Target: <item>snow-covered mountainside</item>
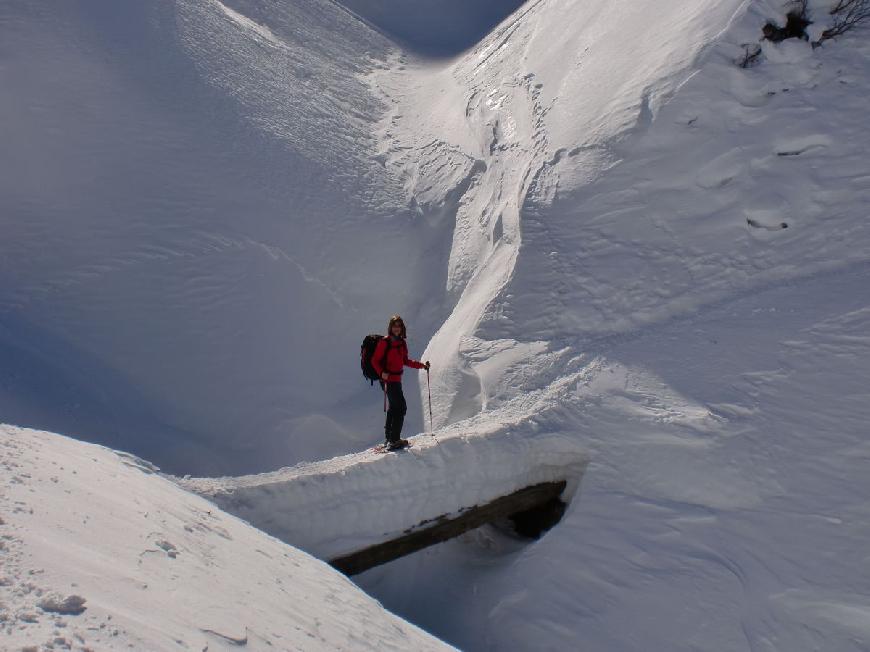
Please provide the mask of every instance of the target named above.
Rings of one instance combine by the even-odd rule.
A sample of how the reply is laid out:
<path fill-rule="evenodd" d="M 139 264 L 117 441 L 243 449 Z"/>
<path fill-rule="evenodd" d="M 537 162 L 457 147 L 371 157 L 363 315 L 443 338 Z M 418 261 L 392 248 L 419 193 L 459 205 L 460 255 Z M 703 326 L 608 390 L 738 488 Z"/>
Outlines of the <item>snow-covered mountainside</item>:
<path fill-rule="evenodd" d="M 646 6 L 642 28 L 627 5 L 601 3 L 619 16 L 588 28 L 604 40 L 576 51 L 576 95 L 558 93 L 535 123 L 541 139 L 499 140 L 504 124 L 512 137 L 523 129 L 515 95 L 497 88 L 491 97 L 491 149 L 505 157 L 544 139 L 534 181 L 522 187 L 513 227 L 505 204 L 489 221 L 472 221 L 451 255 L 450 279 L 462 298 L 426 351 L 433 360 L 453 356 L 454 365 L 439 365 L 435 383 L 440 418 L 468 429 L 510 413 L 529 437 L 558 434 L 581 441 L 593 459 L 580 494 L 563 521 L 542 542 L 520 553 L 497 537 L 454 543 L 367 573 L 360 584 L 404 615 L 464 649 L 565 649 L 638 650 L 866 650 L 870 644 L 870 577 L 866 570 L 870 401 L 870 252 L 867 99 L 870 95 L 870 54 L 865 31 L 813 50 L 806 42 L 765 43 L 758 67 L 738 68 L 744 43 L 756 43 L 765 20 L 783 18 L 778 4 L 751 2 L 729 27 L 722 3 L 679 7 L 666 23 L 654 23 L 668 8 Z M 566 66 L 539 64 L 530 49 L 552 3 L 539 3 L 537 22 L 517 22 L 532 34 L 512 43 L 523 51 L 514 80 L 565 74 Z M 488 46 L 507 57 L 513 39 L 498 31 L 455 67 L 487 61 Z M 627 64 L 610 49 L 631 42 Z M 407 587 L 408 576 L 428 587 L 423 596 Z M 549 22 L 539 37 L 559 40 Z M 557 77 L 556 89 L 570 89 L 570 78 Z M 563 102 L 572 116 L 551 117 Z M 690 62 L 694 36 L 701 58 Z"/>
<path fill-rule="evenodd" d="M 448 192 L 463 182 L 464 168 L 448 173 L 425 209 L 412 205 L 402 180 L 384 167 L 377 128 L 389 105 L 369 84 L 368 74 L 386 67 L 395 47 L 369 25 L 329 0 L 128 2 L 89 0 L 55 3 L 14 0 L 0 5 L 0 124 L 4 124 L 0 157 L 0 369 L 0 410 L 5 421 L 63 432 L 128 450 L 178 472 L 245 472 L 360 449 L 379 431 L 378 398 L 359 375 L 358 350 L 365 333 L 383 331 L 390 313 L 401 312 L 409 322 L 412 354 L 419 355 L 444 317 L 442 298 L 453 214 L 438 209 Z M 408 424 L 422 424 L 417 409 Z"/>
<path fill-rule="evenodd" d="M 530 0 L 524 3 L 424 2 L 418 15 L 402 0 L 177 0 L 173 4 L 73 0 L 58 7 L 16 0 L 0 5 L 0 119 L 5 129 L 0 180 L 0 420 L 56 430 L 130 450 L 182 475 L 262 473 L 245 479 L 196 481 L 261 499 L 273 478 L 300 478 L 306 469 L 261 472 L 363 449 L 380 438 L 380 395 L 359 377 L 356 354 L 361 337 L 400 311 L 411 326 L 411 355 L 431 360 L 434 433 L 469 453 L 468 490 L 485 486 L 490 469 L 476 451 L 504 442 L 501 456 L 561 450 L 590 460 L 581 488 L 561 523 L 537 543 L 523 546 L 487 528 L 358 576 L 360 585 L 396 612 L 462 649 L 848 651 L 870 649 L 870 591 L 865 542 L 870 540 L 870 335 L 870 127 L 870 48 L 864 26 L 813 49 L 807 41 L 763 42 L 755 66 L 739 67 L 769 19 L 782 23 L 787 6 L 776 0 Z M 438 471 L 410 456 L 364 470 L 374 485 L 423 496 Z M 318 465 L 317 484 L 345 495 L 360 457 Z M 361 530 L 340 536 L 375 536 L 390 505 L 368 494 L 355 516 Z M 414 377 L 406 373 L 412 431 L 423 423 Z M 811 0 L 812 36 L 825 29 L 830 2 Z M 436 22 L 463 21 L 463 30 L 434 39 Z M 293 545 L 293 527 L 280 532 Z"/>
<path fill-rule="evenodd" d="M 575 362 L 583 370 L 559 392 L 563 402 L 540 412 L 520 432 L 524 437 L 559 436 L 580 441 L 591 459 L 580 490 L 561 523 L 536 544 L 520 549 L 496 532 L 483 532 L 368 572 L 357 581 L 390 608 L 464 650 L 547 649 L 724 651 L 728 650 L 828 650 L 861 652 L 870 645 L 870 586 L 866 543 L 869 539 L 870 398 L 867 367 L 870 356 L 870 266 L 866 266 L 776 286 L 634 335 L 599 341 L 594 354 Z"/>
<path fill-rule="evenodd" d="M 0 650 L 227 650 L 446 650 L 451 648 L 391 614 L 330 567 L 238 520 L 154 473 L 153 466 L 135 457 L 47 433 L 3 426 L 0 437 Z"/>

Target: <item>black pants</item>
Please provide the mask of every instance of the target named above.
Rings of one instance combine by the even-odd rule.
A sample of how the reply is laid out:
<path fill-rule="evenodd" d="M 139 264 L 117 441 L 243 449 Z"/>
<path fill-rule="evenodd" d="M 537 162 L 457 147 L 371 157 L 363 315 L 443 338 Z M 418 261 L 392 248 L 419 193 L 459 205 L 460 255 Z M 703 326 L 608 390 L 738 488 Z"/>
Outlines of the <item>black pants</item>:
<path fill-rule="evenodd" d="M 393 442 L 398 441 L 400 437 L 404 419 L 407 410 L 407 406 L 403 391 L 401 382 L 390 382 L 386 384 L 386 390 L 389 406 L 386 414 L 385 431 L 386 440 Z"/>

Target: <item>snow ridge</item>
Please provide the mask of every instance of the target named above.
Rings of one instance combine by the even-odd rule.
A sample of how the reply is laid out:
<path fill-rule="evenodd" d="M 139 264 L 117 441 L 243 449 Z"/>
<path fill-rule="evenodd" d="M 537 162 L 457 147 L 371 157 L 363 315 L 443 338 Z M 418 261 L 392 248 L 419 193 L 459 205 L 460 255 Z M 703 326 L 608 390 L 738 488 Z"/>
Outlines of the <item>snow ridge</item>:
<path fill-rule="evenodd" d="M 48 433 L 0 425 L 0 633 L 3 649 L 179 650 L 220 650 L 241 646 L 250 650 L 442 650 L 453 649 L 391 614 L 328 566 L 228 515 L 155 473 L 152 466 L 134 457 Z"/>
<path fill-rule="evenodd" d="M 206 497 L 221 507 L 284 541 L 326 560 L 388 540 L 423 522 L 489 502 L 523 488 L 545 482 L 569 481 L 562 499 L 569 501 L 577 491 L 587 462 L 585 455 L 565 437 L 528 439 L 503 430 L 469 437 L 448 431 L 412 438 L 412 448 L 401 453 L 384 455 L 370 452 L 284 469 L 272 473 L 230 478 L 175 479 L 184 487 Z"/>

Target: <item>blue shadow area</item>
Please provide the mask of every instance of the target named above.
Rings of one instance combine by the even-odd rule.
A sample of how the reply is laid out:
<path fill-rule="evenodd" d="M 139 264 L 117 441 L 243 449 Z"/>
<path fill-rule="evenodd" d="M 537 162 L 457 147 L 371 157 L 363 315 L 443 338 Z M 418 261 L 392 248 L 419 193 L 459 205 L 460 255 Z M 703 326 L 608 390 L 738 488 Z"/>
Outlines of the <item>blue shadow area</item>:
<path fill-rule="evenodd" d="M 336 0 L 340 4 L 371 23 L 393 40 L 411 52 L 425 57 L 444 58 L 455 56 L 472 47 L 509 15 L 524 4 L 524 0 L 488 0 L 484 2 L 468 0 Z"/>

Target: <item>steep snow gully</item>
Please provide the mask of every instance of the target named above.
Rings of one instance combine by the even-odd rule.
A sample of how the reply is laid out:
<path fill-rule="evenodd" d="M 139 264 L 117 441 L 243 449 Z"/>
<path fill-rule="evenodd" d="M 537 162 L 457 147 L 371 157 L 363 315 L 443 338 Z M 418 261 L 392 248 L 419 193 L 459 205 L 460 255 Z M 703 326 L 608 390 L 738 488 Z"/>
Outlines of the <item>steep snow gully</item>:
<path fill-rule="evenodd" d="M 178 480 L 285 540 L 325 557 L 359 549 L 413 525 L 537 482 L 584 479 L 559 526 L 528 546 L 489 526 L 358 575 L 356 583 L 393 611 L 462 649 L 722 650 L 865 651 L 870 645 L 870 581 L 863 542 L 870 540 L 869 474 L 870 370 L 870 165 L 866 105 L 870 92 L 870 45 L 851 33 L 814 50 L 806 41 L 763 42 L 756 67 L 735 65 L 767 21 L 785 19 L 779 0 L 537 0 L 482 3 L 426 0 L 415 15 L 402 0 L 177 0 L 173 4 L 74 0 L 57 7 L 15 0 L 0 4 L 0 122 L 8 125 L 0 186 L 0 347 L 2 420 L 47 428 L 130 450 L 177 474 L 235 477 Z M 412 451 L 379 458 L 360 452 L 380 437 L 380 397 L 359 379 L 355 350 L 394 311 L 411 324 L 411 354 L 432 360 L 433 433 L 416 437 Z M 417 379 L 407 373 L 411 430 L 422 427 Z M 814 31 L 824 29 L 829 4 L 810 0 Z M 437 20 L 466 27 L 437 39 Z"/>

